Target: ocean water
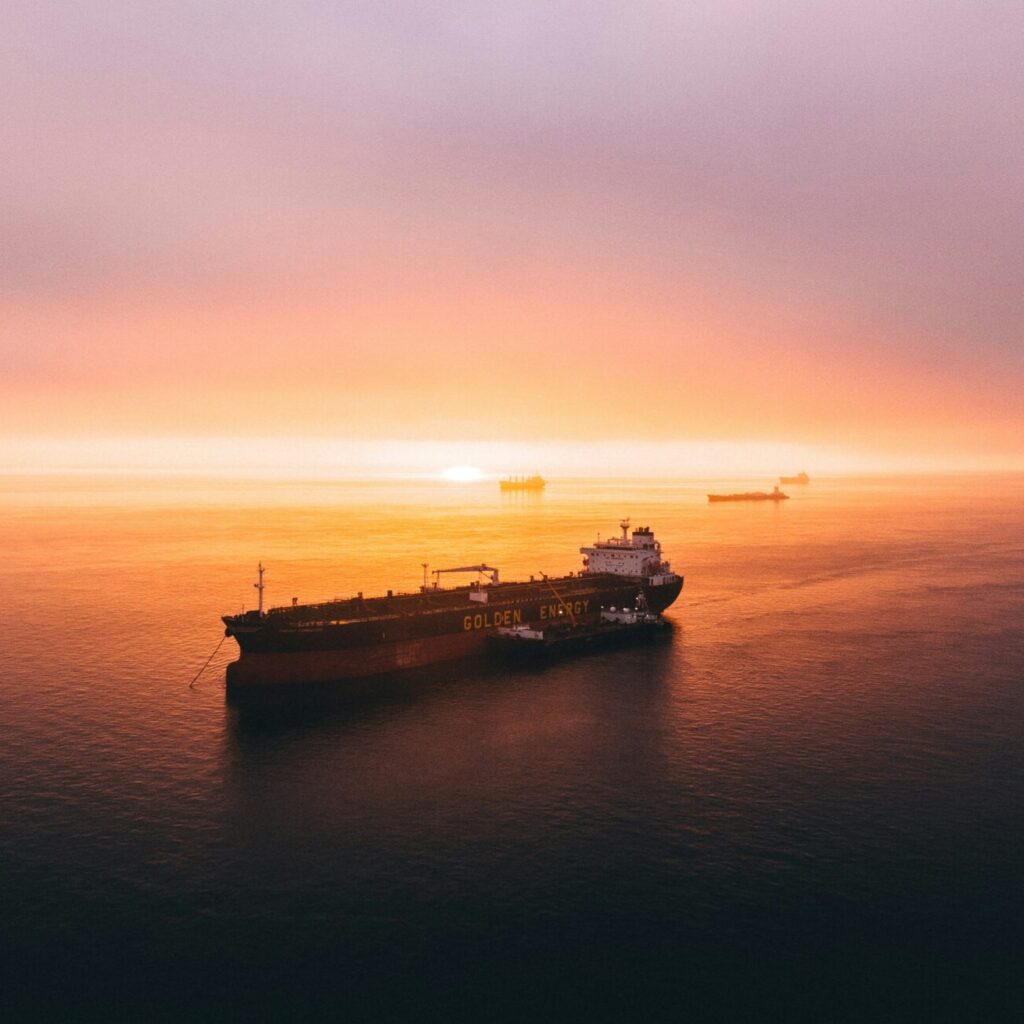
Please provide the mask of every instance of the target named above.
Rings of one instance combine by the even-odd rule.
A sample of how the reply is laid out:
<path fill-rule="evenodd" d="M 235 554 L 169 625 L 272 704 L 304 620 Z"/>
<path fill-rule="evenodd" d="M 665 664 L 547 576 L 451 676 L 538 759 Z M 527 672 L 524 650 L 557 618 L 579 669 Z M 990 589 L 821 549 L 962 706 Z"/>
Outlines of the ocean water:
<path fill-rule="evenodd" d="M 762 487 L 763 481 L 552 481 L 544 495 L 500 495 L 496 484 L 240 482 L 80 477 L 0 480 L 0 905 L 4 1019 L 116 1020 L 381 1019 L 993 1020 L 1021 1018 L 1024 933 L 1024 482 L 1022 477 L 818 479 L 781 505 L 707 505 L 706 490 Z M 255 563 L 264 561 L 269 604 L 417 587 L 422 565 L 497 564 L 506 578 L 578 569 L 580 544 L 615 532 L 623 514 L 652 527 L 686 582 L 666 641 L 498 675 L 447 669 L 353 698 L 333 687 L 298 704 L 239 706 L 225 701 L 224 667 L 237 653 L 227 641 L 192 689 L 187 685 L 221 638 L 219 615 L 255 605 Z"/>

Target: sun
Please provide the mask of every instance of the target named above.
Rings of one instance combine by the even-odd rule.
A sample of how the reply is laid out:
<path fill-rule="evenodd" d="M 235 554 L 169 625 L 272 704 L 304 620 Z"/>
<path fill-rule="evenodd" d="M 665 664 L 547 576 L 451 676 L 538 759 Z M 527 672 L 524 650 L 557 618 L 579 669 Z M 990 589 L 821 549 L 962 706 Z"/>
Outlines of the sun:
<path fill-rule="evenodd" d="M 483 473 L 479 468 L 467 465 L 457 465 L 449 467 L 442 472 L 441 476 L 446 480 L 450 482 L 466 483 L 480 481 L 483 477 Z"/>

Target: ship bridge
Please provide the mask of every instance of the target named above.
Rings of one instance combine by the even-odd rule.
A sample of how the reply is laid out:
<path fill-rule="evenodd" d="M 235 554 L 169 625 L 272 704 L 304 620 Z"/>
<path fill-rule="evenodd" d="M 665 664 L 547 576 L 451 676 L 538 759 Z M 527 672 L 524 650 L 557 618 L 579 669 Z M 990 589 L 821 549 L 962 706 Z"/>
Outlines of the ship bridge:
<path fill-rule="evenodd" d="M 620 522 L 621 536 L 597 540 L 594 545 L 580 548 L 580 552 L 584 555 L 584 572 L 589 573 L 604 573 L 651 578 L 653 583 L 656 577 L 674 577 L 669 563 L 661 558 L 661 546 L 648 526 L 635 527 L 630 535 L 630 519 L 624 519 Z"/>

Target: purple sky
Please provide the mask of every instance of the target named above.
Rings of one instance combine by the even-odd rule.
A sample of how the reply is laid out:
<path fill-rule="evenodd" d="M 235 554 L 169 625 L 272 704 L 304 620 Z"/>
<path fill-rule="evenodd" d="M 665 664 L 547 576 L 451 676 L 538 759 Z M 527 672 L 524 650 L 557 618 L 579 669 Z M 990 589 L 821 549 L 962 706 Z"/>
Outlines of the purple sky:
<path fill-rule="evenodd" d="M 246 309 L 274 324 L 310 317 L 309 331 L 287 339 L 298 371 L 287 391 L 328 360 L 334 388 L 363 371 L 380 401 L 407 393 L 398 377 L 403 364 L 432 381 L 453 375 L 437 339 L 489 336 L 506 302 L 519 311 L 506 341 L 530 355 L 550 348 L 546 317 L 569 355 L 549 383 L 554 395 L 572 379 L 608 398 L 610 382 L 585 370 L 588 353 L 646 343 L 685 403 L 689 367 L 703 370 L 723 401 L 772 389 L 769 368 L 838 390 L 833 423 L 826 404 L 793 396 L 792 419 L 769 407 L 718 427 L 708 408 L 678 422 L 679 436 L 751 435 L 763 421 L 773 438 L 877 445 L 906 425 L 909 444 L 957 444 L 966 434 L 977 450 L 1021 454 L 1024 375 L 1024 3 L 708 3 L 560 4 L 7 2 L 0 23 L 3 64 L 0 358 L 5 434 L 61 433 L 73 428 L 53 408 L 56 396 L 84 396 L 93 409 L 130 379 L 155 397 L 156 423 L 135 409 L 139 428 L 177 433 L 172 396 L 210 349 L 236 369 L 246 353 Z M 240 370 L 228 394 L 213 380 L 202 385 L 236 415 L 259 388 Z M 117 415 L 77 418 L 77 431 L 100 433 L 130 429 L 134 410 L 123 402 Z M 595 294 L 619 309 L 619 331 L 595 327 Z M 390 379 L 373 361 L 376 323 L 396 364 Z M 858 427 L 855 409 L 865 392 L 882 431 Z M 192 320 L 196 307 L 222 311 L 203 338 Z M 320 410 L 309 431 L 356 429 Z M 630 338 L 624 311 L 633 308 L 647 333 Z M 506 421 L 482 419 L 473 429 L 502 434 Z M 425 414 L 410 428 L 427 437 L 438 426 Z M 591 429 L 567 412 L 565 437 Z M 332 338 L 348 352 L 336 366 Z M 899 382 L 880 398 L 878 380 Z M 273 365 L 271 340 L 258 342 Z M 477 385 L 485 368 L 466 369 Z"/>

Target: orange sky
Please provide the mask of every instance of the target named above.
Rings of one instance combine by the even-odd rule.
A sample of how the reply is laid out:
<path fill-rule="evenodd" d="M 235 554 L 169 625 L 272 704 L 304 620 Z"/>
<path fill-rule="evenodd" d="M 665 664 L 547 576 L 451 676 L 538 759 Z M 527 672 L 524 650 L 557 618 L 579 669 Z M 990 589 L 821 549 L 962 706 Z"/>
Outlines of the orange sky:
<path fill-rule="evenodd" d="M 178 438 L 318 438 L 329 442 L 520 443 L 525 464 L 555 443 L 601 463 L 601 443 L 634 444 L 637 464 L 653 466 L 666 445 L 708 446 L 732 466 L 784 453 L 833 466 L 1024 468 L 1024 359 L 1020 298 L 1024 74 L 1008 43 L 1024 26 L 1022 11 L 936 13 L 931 5 L 802 5 L 774 13 L 755 3 L 695 5 L 685 12 L 656 5 L 524 5 L 514 13 L 398 3 L 374 14 L 311 2 L 286 16 L 263 9 L 241 28 L 224 10 L 169 13 L 146 5 L 49 17 L 58 7 L 17 2 L 3 174 L 9 204 L 0 302 L 0 467 L 125 453 L 125 465 L 199 448 L 175 447 Z"/>

